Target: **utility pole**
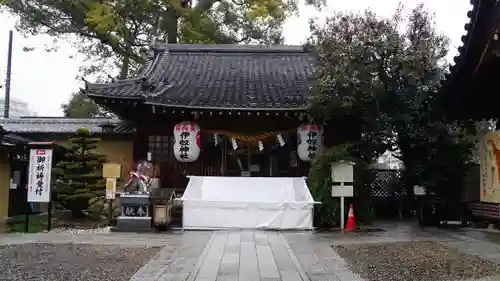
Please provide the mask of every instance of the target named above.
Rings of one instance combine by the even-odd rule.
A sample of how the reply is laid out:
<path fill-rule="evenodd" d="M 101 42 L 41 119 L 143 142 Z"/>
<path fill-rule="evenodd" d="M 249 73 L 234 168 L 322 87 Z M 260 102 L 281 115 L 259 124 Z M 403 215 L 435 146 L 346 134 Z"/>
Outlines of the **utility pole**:
<path fill-rule="evenodd" d="M 6 86 L 5 90 L 4 111 L 4 118 L 9 118 L 10 104 L 10 97 L 11 79 L 12 57 L 13 34 L 13 33 L 12 29 L 9 32 L 8 52 L 7 61 Z"/>

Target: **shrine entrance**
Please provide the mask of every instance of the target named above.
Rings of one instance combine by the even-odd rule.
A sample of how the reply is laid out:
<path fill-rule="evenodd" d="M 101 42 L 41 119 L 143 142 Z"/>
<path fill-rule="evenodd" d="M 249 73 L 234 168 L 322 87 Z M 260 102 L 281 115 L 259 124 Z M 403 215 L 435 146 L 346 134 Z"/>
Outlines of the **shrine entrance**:
<path fill-rule="evenodd" d="M 283 147 L 278 145 L 272 149 L 260 150 L 255 146 L 247 146 L 239 147 L 235 150 L 229 147 L 227 151 L 227 171 L 226 176 L 231 176 L 235 177 L 239 176 L 246 177 L 291 177 L 298 176 L 297 165 L 297 153 L 293 148 L 293 144 L 289 144 Z"/>
<path fill-rule="evenodd" d="M 271 154 L 268 152 L 259 151 L 253 147 L 244 147 L 234 150 L 229 150 L 227 156 L 227 176 L 259 177 L 266 177 L 273 176 L 270 170 L 270 162 Z"/>

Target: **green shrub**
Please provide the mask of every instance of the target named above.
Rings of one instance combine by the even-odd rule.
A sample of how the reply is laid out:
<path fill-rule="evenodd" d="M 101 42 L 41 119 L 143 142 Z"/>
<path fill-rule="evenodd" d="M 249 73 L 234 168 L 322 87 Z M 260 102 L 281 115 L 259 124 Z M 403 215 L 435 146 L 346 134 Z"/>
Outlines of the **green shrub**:
<path fill-rule="evenodd" d="M 331 197 L 331 190 L 332 183 L 331 174 L 331 163 L 343 160 L 349 160 L 350 156 L 348 146 L 339 146 L 327 149 L 321 153 L 316 155 L 311 164 L 308 177 L 308 184 L 312 195 L 315 201 L 321 202 L 321 204 L 315 206 L 314 215 L 314 226 L 322 228 L 335 226 L 339 219 L 339 199 Z"/>
<path fill-rule="evenodd" d="M 59 162 L 53 170 L 54 178 L 54 200 L 67 209 L 71 210 L 74 217 L 82 217 L 91 205 L 90 200 L 94 198 L 103 198 L 105 195 L 105 181 L 102 177 L 102 165 L 105 161 L 104 157 L 94 152 L 101 139 L 96 138 L 92 138 L 90 131 L 82 128 L 77 130 L 74 136 L 69 139 L 69 146 L 66 154 L 63 160 Z"/>
<path fill-rule="evenodd" d="M 346 207 L 344 216 L 347 216 L 349 203 L 354 203 L 356 219 L 364 224 L 370 224 L 372 220 L 371 201 L 369 187 L 372 180 L 372 174 L 365 163 L 359 159 L 354 158 L 351 145 L 346 144 L 330 148 L 319 154 L 312 160 L 308 178 L 308 184 L 312 195 L 315 201 L 323 203 L 315 206 L 314 219 L 314 223 L 315 227 L 324 228 L 330 228 L 340 224 L 340 199 L 331 196 L 332 181 L 331 176 L 332 176 L 331 167 L 332 163 L 344 160 L 355 163 L 354 172 L 354 198 L 345 198 Z"/>

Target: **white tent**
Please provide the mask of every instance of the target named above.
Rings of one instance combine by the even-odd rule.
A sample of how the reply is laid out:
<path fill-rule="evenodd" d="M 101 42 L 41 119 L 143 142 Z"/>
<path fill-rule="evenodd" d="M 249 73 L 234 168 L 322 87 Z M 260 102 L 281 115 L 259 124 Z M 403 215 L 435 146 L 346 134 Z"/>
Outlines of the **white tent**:
<path fill-rule="evenodd" d="M 242 228 L 253 229 L 257 228 L 272 229 L 313 229 L 313 207 L 315 203 L 308 189 L 305 178 L 241 177 L 207 177 L 189 176 L 190 180 L 182 198 L 183 204 L 183 228 L 188 229 L 211 229 Z"/>

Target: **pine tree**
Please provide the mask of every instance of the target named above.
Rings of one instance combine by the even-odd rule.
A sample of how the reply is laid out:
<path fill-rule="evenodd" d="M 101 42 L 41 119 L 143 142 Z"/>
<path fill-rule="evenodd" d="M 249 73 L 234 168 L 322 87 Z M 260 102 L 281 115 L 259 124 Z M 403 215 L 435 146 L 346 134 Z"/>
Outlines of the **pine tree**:
<path fill-rule="evenodd" d="M 102 165 L 105 161 L 105 157 L 93 152 L 97 147 L 101 140 L 98 138 L 92 138 L 89 130 L 82 128 L 77 130 L 74 136 L 69 139 L 69 144 L 64 159 L 58 163 L 54 169 L 55 182 L 54 183 L 54 200 L 67 209 L 72 211 L 73 217 L 80 217 L 85 216 L 85 212 L 91 205 L 90 200 L 96 198 L 102 198 L 105 194 L 105 182 L 102 176 Z"/>

